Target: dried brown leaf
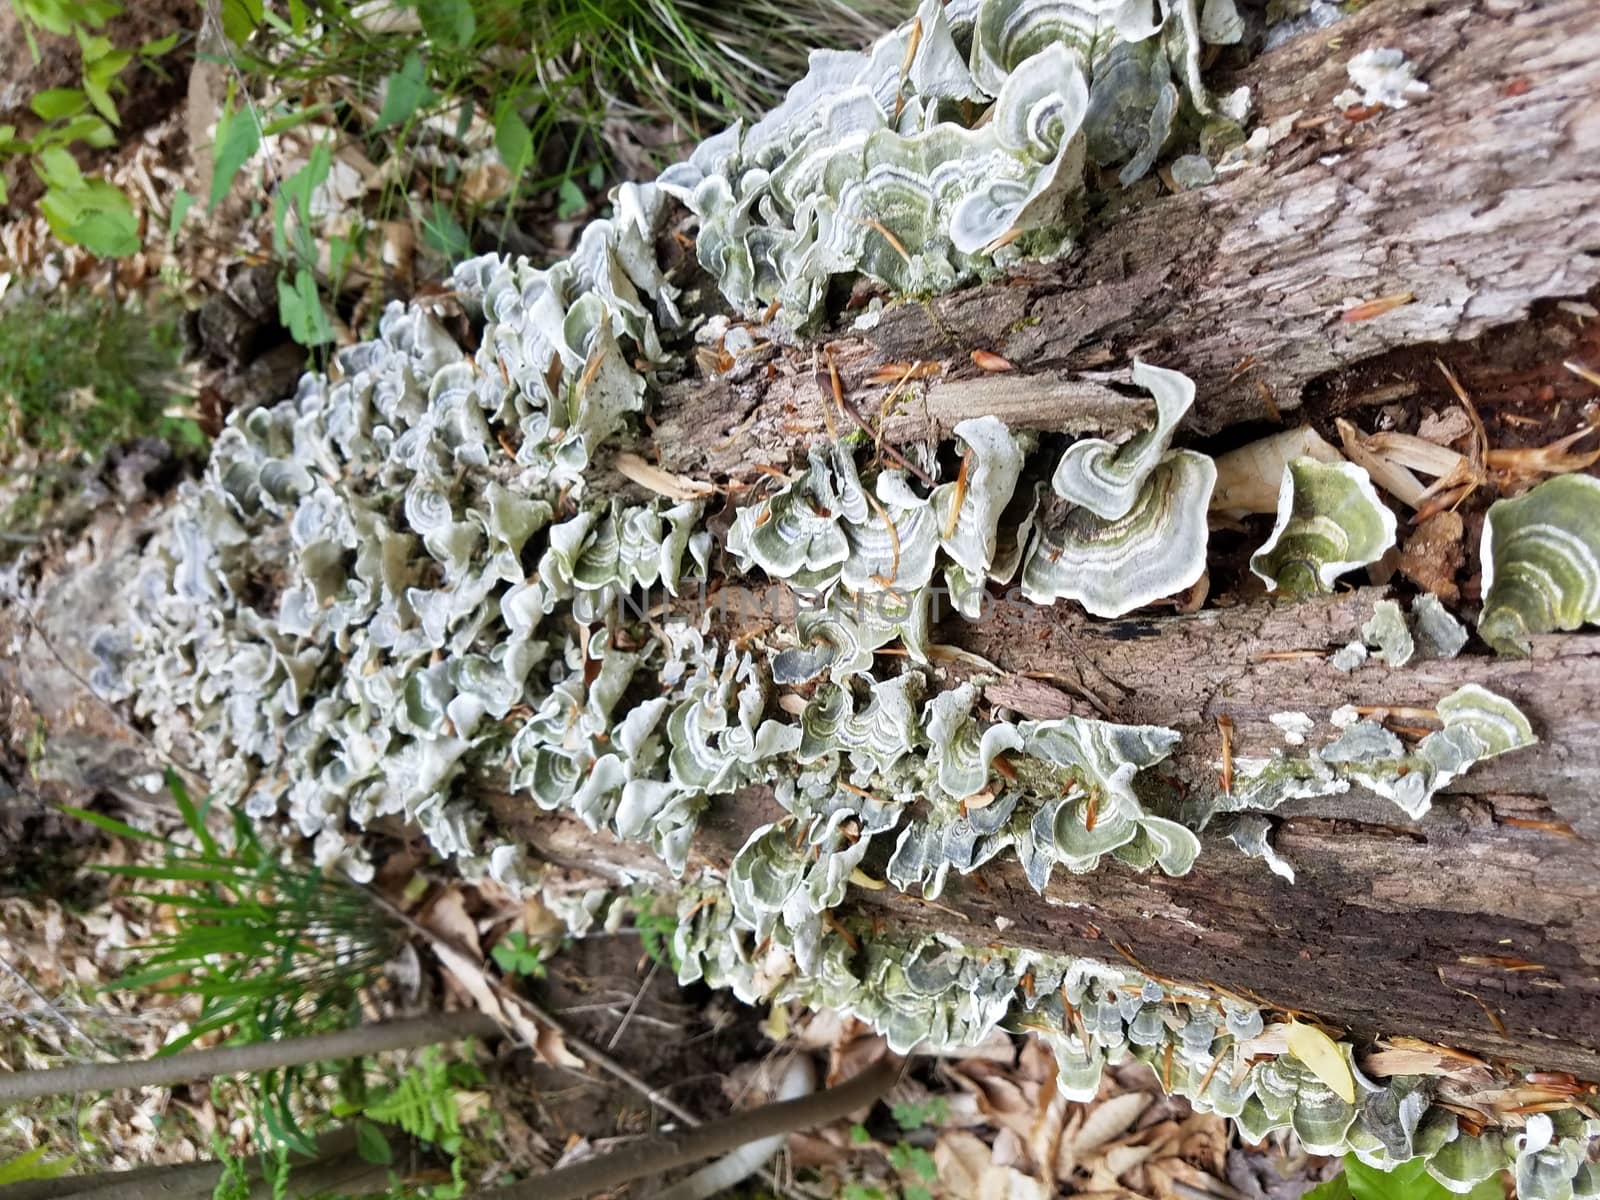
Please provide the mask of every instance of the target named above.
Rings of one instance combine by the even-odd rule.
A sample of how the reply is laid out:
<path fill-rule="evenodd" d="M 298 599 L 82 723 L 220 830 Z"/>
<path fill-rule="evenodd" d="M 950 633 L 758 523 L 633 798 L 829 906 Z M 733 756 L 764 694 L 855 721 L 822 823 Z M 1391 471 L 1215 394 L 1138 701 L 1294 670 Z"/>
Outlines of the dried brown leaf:
<path fill-rule="evenodd" d="M 1093 1151 L 1126 1133 L 1150 1105 L 1154 1097 L 1144 1092 L 1128 1092 L 1096 1103 L 1090 1108 L 1082 1126 L 1075 1135 L 1072 1144 L 1074 1153 L 1080 1160 Z"/>
<path fill-rule="evenodd" d="M 687 501 L 713 494 L 717 491 L 716 485 L 669 472 L 648 462 L 633 452 L 621 452 L 616 455 L 613 461 L 618 472 L 631 481 L 653 492 L 677 501 Z"/>

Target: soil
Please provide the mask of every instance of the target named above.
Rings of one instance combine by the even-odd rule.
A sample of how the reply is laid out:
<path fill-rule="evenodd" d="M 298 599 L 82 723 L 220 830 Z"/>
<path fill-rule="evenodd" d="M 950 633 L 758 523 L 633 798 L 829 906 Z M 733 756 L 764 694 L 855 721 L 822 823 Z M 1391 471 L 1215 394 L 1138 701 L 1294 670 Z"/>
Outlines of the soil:
<path fill-rule="evenodd" d="M 761 1058 L 772 1047 L 760 1034 L 761 1011 L 702 986 L 680 987 L 669 964 L 658 966 L 643 952 L 636 936 L 623 934 L 576 940 L 552 960 L 548 977 L 535 986 L 535 995 L 575 1035 L 613 1055 L 631 1071 L 690 1112 L 707 1119 L 726 1113 L 729 1105 L 722 1083 L 740 1064 Z M 595 1142 L 652 1132 L 677 1120 L 630 1088 L 598 1072 L 577 1073 L 537 1063 L 525 1052 L 502 1064 L 495 1089 L 521 1109 L 525 1120 L 559 1148 L 576 1136 Z"/>

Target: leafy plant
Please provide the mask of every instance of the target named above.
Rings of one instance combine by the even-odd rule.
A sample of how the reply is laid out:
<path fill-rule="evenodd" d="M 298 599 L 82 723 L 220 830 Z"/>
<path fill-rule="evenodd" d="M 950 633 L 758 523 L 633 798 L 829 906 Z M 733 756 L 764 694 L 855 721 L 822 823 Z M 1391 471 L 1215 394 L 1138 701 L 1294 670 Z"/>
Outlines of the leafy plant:
<path fill-rule="evenodd" d="M 655 911 L 651 896 L 645 892 L 632 897 L 635 909 L 634 926 L 640 938 L 643 950 L 653 961 L 678 973 L 680 964 L 673 949 L 673 941 L 677 926 L 676 914 L 671 910 Z"/>
<path fill-rule="evenodd" d="M 888 1148 L 889 1165 L 902 1175 L 908 1175 L 927 1182 L 936 1181 L 938 1174 L 937 1167 L 931 1154 L 925 1149 L 898 1142 Z M 931 1200 L 931 1194 L 923 1184 L 907 1184 L 902 1189 L 902 1200 Z"/>
<path fill-rule="evenodd" d="M 923 1101 L 894 1103 L 891 1108 L 892 1115 L 902 1130 L 911 1131 L 927 1125 L 941 1125 L 949 1118 L 949 1104 L 947 1098 L 940 1096 L 933 1096 Z"/>
<path fill-rule="evenodd" d="M 115 144 L 114 128 L 122 123 L 115 96 L 124 90 L 121 75 L 135 61 L 152 67 L 177 44 L 179 32 L 132 47 L 120 47 L 96 31 L 124 10 L 119 0 L 11 0 L 36 63 L 40 58 L 36 30 L 76 38 L 83 68 L 80 87 L 43 89 L 31 98 L 30 109 L 45 124 L 30 138 L 18 138 L 15 125 L 0 126 L 0 158 L 27 157 L 46 189 L 39 206 L 55 236 L 65 243 L 78 244 L 103 257 L 122 257 L 136 252 L 141 245 L 136 218 L 126 193 L 102 180 L 86 178 L 66 148 L 78 142 L 97 149 Z M 6 201 L 7 185 L 0 174 L 0 204 Z"/>
<path fill-rule="evenodd" d="M 391 1196 L 411 1198 L 420 1194 L 434 1200 L 454 1200 L 466 1190 L 464 1169 L 468 1152 L 461 1124 L 458 1090 L 483 1082 L 481 1073 L 469 1061 L 450 1062 L 437 1046 L 421 1050 L 401 1074 L 388 1085 L 372 1093 L 363 1083 L 355 1083 L 334 1110 L 334 1117 L 354 1118 L 358 1152 L 369 1162 L 386 1166 L 392 1159 L 392 1148 L 384 1127 L 398 1128 L 420 1143 L 439 1151 L 450 1162 L 451 1181 L 417 1190 L 404 1189 L 397 1183 L 391 1190 Z"/>
<path fill-rule="evenodd" d="M 535 978 L 543 978 L 546 974 L 545 958 L 548 948 L 545 944 L 530 941 L 524 932 L 513 932 L 500 940 L 492 949 L 492 958 L 505 974 Z"/>
<path fill-rule="evenodd" d="M 1368 1166 L 1352 1154 L 1345 1157 L 1342 1173 L 1308 1191 L 1304 1200 L 1453 1200 L 1455 1195 L 1426 1172 L 1424 1159 L 1416 1158 L 1387 1172 Z M 1479 1184 L 1468 1193 L 1468 1200 L 1503 1200 L 1503 1191 L 1499 1177 L 1495 1176 Z"/>
<path fill-rule="evenodd" d="M 196 805 L 175 773 L 166 778 L 194 845 L 178 845 L 100 814 L 73 809 L 68 811 L 116 835 L 166 846 L 161 862 L 101 866 L 98 870 L 127 879 L 174 886 L 173 892 L 135 891 L 130 896 L 171 910 L 176 919 L 171 932 L 138 946 L 139 963 L 109 987 L 199 996 L 202 1008 L 186 1033 L 163 1046 L 163 1054 L 175 1053 L 205 1035 L 226 1031 L 235 1043 L 301 1036 L 346 1027 L 358 1020 L 360 993 L 378 979 L 395 946 L 395 929 L 361 890 L 343 881 L 284 862 L 260 843 L 247 816 L 234 813 L 231 849 L 224 846 L 207 827 L 208 803 Z M 262 1074 L 260 1119 L 272 1138 L 299 1151 L 312 1145 L 292 1113 L 297 1087 L 313 1068 L 290 1068 Z"/>

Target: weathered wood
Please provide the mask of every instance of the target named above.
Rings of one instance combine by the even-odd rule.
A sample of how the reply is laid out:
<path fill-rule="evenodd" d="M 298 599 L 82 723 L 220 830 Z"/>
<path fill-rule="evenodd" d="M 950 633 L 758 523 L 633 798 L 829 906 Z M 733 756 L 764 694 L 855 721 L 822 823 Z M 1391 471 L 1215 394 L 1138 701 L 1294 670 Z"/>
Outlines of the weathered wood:
<path fill-rule="evenodd" d="M 1168 724 L 1184 733 L 1172 766 L 1195 787 L 1215 786 L 1219 750 L 1215 717 L 1233 717 L 1238 753 L 1263 756 L 1284 741 L 1267 717 L 1283 708 L 1303 709 L 1320 720 L 1310 746 L 1332 739 L 1327 713 L 1338 704 L 1428 706 L 1464 682 L 1480 681 L 1514 698 L 1534 720 L 1542 744 L 1476 769 L 1435 800 L 1434 812 L 1415 824 L 1386 800 L 1356 792 L 1286 805 L 1274 842 L 1298 872 L 1292 887 L 1212 835 L 1192 874 L 1178 879 L 1110 866 L 1083 877 L 1057 872 L 1045 898 L 1031 891 L 1014 859 L 1004 854 L 971 878 L 953 878 L 937 906 L 892 893 L 852 889 L 848 907 L 904 928 L 940 929 L 978 943 L 1004 942 L 1117 960 L 1116 942 L 1161 976 L 1217 985 L 1346 1024 L 1362 1037 L 1399 1033 L 1600 1078 L 1600 878 L 1593 847 L 1600 819 L 1593 797 L 1600 786 L 1600 636 L 1540 639 L 1534 659 L 1522 663 L 1474 657 L 1391 670 L 1377 664 L 1345 676 L 1323 661 L 1269 659 L 1271 652 L 1339 645 L 1370 613 L 1378 588 L 1291 605 L 1253 604 L 1181 617 L 1101 623 L 1057 610 L 1001 607 L 984 622 L 946 622 L 939 634 L 1008 672 L 986 691 L 1040 716 L 1096 710 L 1071 692 L 1093 693 L 1113 719 Z M 661 867 L 645 852 L 538 813 L 526 800 L 500 796 L 491 801 L 500 820 L 556 859 L 660 877 Z M 754 790 L 715 803 L 695 847 L 702 863 L 722 872 L 753 828 L 781 814 L 765 792 Z M 1540 963 L 1539 970 L 1506 970 L 1495 961 Z M 1052 676 L 1070 691 L 1011 673 Z M 868 862 L 879 873 L 885 853 Z"/>
<path fill-rule="evenodd" d="M 1188 373 L 1199 385 L 1192 426 L 1203 434 L 1296 408 L 1312 385 L 1352 363 L 1398 346 L 1464 340 L 1526 315 L 1539 298 L 1580 296 L 1600 284 L 1600 106 L 1600 25 L 1588 0 L 1561 0 L 1536 6 L 1507 0 L 1441 5 L 1424 0 L 1380 0 L 1341 22 L 1263 55 L 1235 80 L 1217 79 L 1216 87 L 1251 86 L 1259 122 L 1286 131 L 1259 163 L 1200 190 L 1165 196 L 1151 179 L 1093 216 L 1079 256 L 929 302 L 891 306 L 874 329 L 859 333 L 847 317 L 826 335 L 842 378 L 863 414 L 874 419 L 891 384 L 865 382 L 882 364 L 923 359 L 943 366 L 942 379 L 914 384 L 884 434 L 892 440 L 946 433 L 958 417 L 1028 410 L 1030 427 L 1074 430 L 1100 408 L 1092 399 L 1062 396 L 1062 373 L 1122 366 L 1135 354 Z M 786 463 L 796 443 L 827 434 L 820 401 L 827 388 L 809 350 L 774 350 L 718 380 L 696 379 L 669 389 L 656 412 L 655 446 L 671 470 L 739 476 L 759 462 Z M 1432 92 L 1413 106 L 1352 123 L 1333 107 L 1350 56 L 1372 46 L 1398 46 L 1415 62 Z M 970 387 L 973 348 L 997 352 L 1021 368 L 1000 378 L 1011 394 L 992 403 L 948 402 L 940 393 Z M 1368 321 L 1340 320 L 1352 303 L 1411 292 L 1415 301 Z"/>

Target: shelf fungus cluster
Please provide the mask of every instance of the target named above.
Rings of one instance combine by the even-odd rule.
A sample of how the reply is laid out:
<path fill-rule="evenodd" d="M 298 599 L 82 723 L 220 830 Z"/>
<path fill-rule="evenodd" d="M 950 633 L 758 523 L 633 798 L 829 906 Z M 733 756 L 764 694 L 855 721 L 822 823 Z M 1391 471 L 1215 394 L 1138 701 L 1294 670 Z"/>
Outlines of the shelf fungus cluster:
<path fill-rule="evenodd" d="M 656 252 L 668 196 L 681 196 L 700 219 L 698 254 L 735 307 L 777 298 L 797 321 L 818 311 L 832 275 L 870 273 L 903 294 L 942 290 L 1018 256 L 1059 251 L 1085 155 L 1138 172 L 1167 141 L 1180 100 L 1208 105 L 1197 75 L 1201 39 L 1238 36 L 1230 2 L 927 1 L 912 22 L 864 54 L 825 54 L 770 118 L 712 139 L 655 185 L 623 185 L 568 258 L 546 269 L 490 255 L 460 265 L 446 295 L 388 307 L 372 340 L 340 350 L 287 401 L 233 417 L 208 463 L 143 547 L 114 624 L 93 637 L 98 692 L 127 701 L 161 748 L 205 777 L 221 800 L 309 839 L 319 864 L 370 873 L 360 832 L 385 817 L 410 822 L 465 875 L 532 889 L 542 877 L 472 800 L 474 777 L 653 849 L 673 875 L 706 892 L 677 927 L 684 978 L 848 1008 L 882 1028 L 896 1047 L 966 1045 L 998 1026 L 1038 1032 L 1054 1045 L 1068 1095 L 1092 1095 L 1101 1065 L 1128 1054 L 1159 1061 L 1172 1088 L 1235 1118 L 1251 1137 L 1293 1127 L 1310 1146 L 1386 1163 L 1421 1153 L 1452 1188 L 1512 1163 L 1532 1200 L 1600 1193 L 1570 1113 L 1528 1120 L 1522 1134 L 1472 1133 L 1434 1099 L 1428 1079 L 1365 1080 L 1345 1047 L 1345 1087 L 1295 1057 L 1259 1011 L 1104 966 L 1006 950 L 976 954 L 948 941 L 828 937 L 851 885 L 890 886 L 936 898 L 950 878 L 1012 853 L 1041 892 L 1057 868 L 1190 871 L 1208 824 L 1282 873 L 1263 815 L 1290 798 L 1369 787 L 1418 818 L 1437 790 L 1477 762 L 1533 743 L 1535 731 L 1510 701 L 1470 685 L 1437 702 L 1441 728 L 1413 746 L 1356 713 L 1312 749 L 1235 762 L 1233 787 L 1181 788 L 1171 769 L 1177 731 L 1072 717 L 1022 722 L 983 706 L 977 685 L 946 686 L 931 635 L 936 596 L 971 620 L 1004 588 L 1020 603 L 1072 602 L 1109 619 L 1189 588 L 1204 574 L 1215 463 L 1174 443 L 1195 388 L 1180 372 L 1135 362 L 1130 380 L 1155 400 L 1151 424 L 1121 441 L 1014 432 L 993 415 L 961 421 L 949 445 L 906 446 L 900 460 L 872 465 L 851 439 L 815 446 L 790 478 L 737 507 L 720 548 L 705 504 L 619 488 L 609 456 L 633 448 L 659 372 L 683 370 L 693 334 Z M 1485 532 L 1483 637 L 1497 647 L 1596 618 L 1595 481 L 1569 477 L 1492 508 Z M 1396 522 L 1358 466 L 1296 458 L 1285 467 L 1276 528 L 1250 565 L 1280 595 L 1322 590 L 1392 546 Z M 727 641 L 670 600 L 728 565 L 806 596 L 792 630 L 763 642 Z M 722 880 L 692 862 L 695 826 L 711 801 L 760 784 L 785 812 L 750 836 Z M 1459 651 L 1466 632 L 1427 597 L 1406 614 L 1386 606 L 1364 632 L 1389 666 Z M 605 898 L 594 890 L 558 901 L 577 926 L 594 921 Z M 1306 747 L 1311 717 L 1280 713 L 1294 747 Z"/>
<path fill-rule="evenodd" d="M 912 20 L 862 52 L 814 51 L 808 72 L 776 109 L 750 126 L 737 125 L 701 144 L 687 162 L 664 171 L 660 183 L 701 218 L 697 255 L 732 304 L 744 310 L 776 301 L 796 326 L 819 315 L 830 278 L 842 274 L 868 274 L 900 293 L 933 294 L 997 271 L 1009 262 L 1057 255 L 1072 245 L 1074 201 L 1082 192 L 1085 158 L 1121 167 L 1124 183 L 1144 175 L 1173 135 L 1183 96 L 1205 113 L 1212 109 L 1198 75 L 1202 42 L 1237 41 L 1243 30 L 1231 0 L 1207 0 L 1202 14 L 1193 0 L 1128 3 L 1041 2 L 1037 0 L 923 0 Z"/>
<path fill-rule="evenodd" d="M 1304 1024 L 1268 1020 L 1252 1003 L 1151 978 L 1133 969 L 1028 950 L 968 947 L 945 935 L 827 938 L 804 965 L 777 939 L 751 929 L 736 911 L 753 880 L 734 878 L 727 893 L 682 896 L 673 944 L 682 979 L 731 989 L 746 1002 L 787 999 L 849 1012 L 881 1031 L 894 1051 L 948 1052 L 976 1044 L 997 1028 L 1042 1037 L 1053 1049 L 1062 1096 L 1080 1102 L 1094 1099 L 1105 1065 L 1135 1059 L 1149 1064 L 1170 1092 L 1235 1121 L 1243 1136 L 1254 1143 L 1275 1131 L 1293 1130 L 1311 1154 L 1354 1154 L 1369 1165 L 1385 1170 L 1422 1156 L 1430 1176 L 1460 1194 L 1505 1168 L 1514 1173 L 1519 1195 L 1533 1200 L 1587 1200 L 1600 1195 L 1600 1169 L 1587 1159 L 1587 1148 L 1600 1133 L 1600 1121 L 1572 1109 L 1529 1115 L 1519 1130 L 1494 1129 L 1493 1084 L 1486 1071 L 1480 1086 L 1421 1073 L 1369 1078 L 1351 1045 Z M 814 894 L 825 895 L 833 881 L 821 878 Z"/>

